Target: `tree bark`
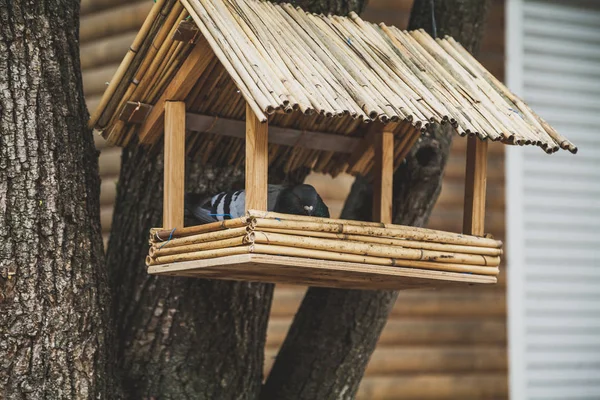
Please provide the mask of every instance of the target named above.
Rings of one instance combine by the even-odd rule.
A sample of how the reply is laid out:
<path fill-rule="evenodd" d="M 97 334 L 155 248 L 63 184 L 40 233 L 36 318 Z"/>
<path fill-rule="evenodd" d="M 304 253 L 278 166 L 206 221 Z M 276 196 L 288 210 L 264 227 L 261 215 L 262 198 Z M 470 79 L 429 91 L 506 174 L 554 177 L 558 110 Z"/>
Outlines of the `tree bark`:
<path fill-rule="evenodd" d="M 79 57 L 79 1 L 0 0 L 0 322 L 0 398 L 9 399 L 113 399 L 119 396 L 112 373 L 111 343 L 108 284 L 104 266 L 99 210 L 98 154 L 94 147 L 92 133 L 86 126 L 88 115 L 83 96 Z"/>
<path fill-rule="evenodd" d="M 111 235 L 107 252 L 107 262 L 112 288 L 115 298 L 113 313 L 117 328 L 119 363 L 124 379 L 124 389 L 129 398 L 192 399 L 257 399 L 261 389 L 267 324 L 274 285 L 184 278 L 157 278 L 147 275 L 144 262 L 148 249 L 148 230 L 161 225 L 163 164 L 162 159 L 133 144 L 124 150 Z M 202 167 L 197 160 L 188 159 L 186 163 L 186 191 L 206 195 L 244 187 L 243 169 Z M 314 12 L 322 12 L 324 5 L 338 11 L 360 11 L 366 2 L 362 0 L 308 0 L 294 3 Z M 285 180 L 291 183 L 303 181 L 308 171 L 301 170 L 284 177 L 281 171 L 269 171 L 269 183 L 276 183 Z"/>
<path fill-rule="evenodd" d="M 134 399 L 149 398 L 172 399 L 238 399 L 253 398 L 259 389 L 262 375 L 264 341 L 272 290 L 271 285 L 183 278 L 154 277 L 147 274 L 144 263 L 148 250 L 148 232 L 151 227 L 161 226 L 163 165 L 162 158 L 147 153 L 145 149 L 133 144 L 124 150 L 111 237 L 109 242 L 107 258 L 115 299 L 114 313 L 116 317 L 120 360 L 127 397 Z M 201 168 L 198 163 L 188 159 L 186 189 L 204 195 L 243 186 L 243 171 L 235 168 Z"/>
<path fill-rule="evenodd" d="M 367 365 L 389 313 L 397 298 L 397 291 L 368 291 L 309 288 L 273 366 L 262 393 L 263 399 L 354 399 Z M 440 192 L 443 174 L 450 148 L 453 131 L 447 127 L 432 127 L 418 142 L 394 176 L 394 223 L 417 226 L 425 225 Z M 482 36 L 490 1 L 470 0 L 435 0 L 436 29 L 439 36 L 451 35 L 465 46 L 470 52 L 476 53 Z M 371 220 L 372 186 L 366 178 L 358 178 L 353 186 L 344 208 L 341 218 Z M 416 0 L 412 7 L 409 29 L 424 28 L 432 33 L 430 0 Z"/>

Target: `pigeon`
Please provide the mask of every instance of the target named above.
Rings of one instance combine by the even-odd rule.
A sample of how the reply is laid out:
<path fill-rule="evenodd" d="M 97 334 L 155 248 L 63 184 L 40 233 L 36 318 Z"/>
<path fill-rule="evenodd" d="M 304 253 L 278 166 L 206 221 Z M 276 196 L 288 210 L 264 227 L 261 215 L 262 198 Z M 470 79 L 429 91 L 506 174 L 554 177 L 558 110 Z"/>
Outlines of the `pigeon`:
<path fill-rule="evenodd" d="M 313 186 L 304 184 L 294 186 L 268 185 L 267 210 L 281 213 L 312 216 L 330 218 L 329 210 Z M 197 223 L 202 224 L 245 216 L 245 190 L 238 190 L 230 192 L 221 192 L 209 198 L 198 199 L 198 197 L 191 194 L 185 194 L 185 213 Z"/>

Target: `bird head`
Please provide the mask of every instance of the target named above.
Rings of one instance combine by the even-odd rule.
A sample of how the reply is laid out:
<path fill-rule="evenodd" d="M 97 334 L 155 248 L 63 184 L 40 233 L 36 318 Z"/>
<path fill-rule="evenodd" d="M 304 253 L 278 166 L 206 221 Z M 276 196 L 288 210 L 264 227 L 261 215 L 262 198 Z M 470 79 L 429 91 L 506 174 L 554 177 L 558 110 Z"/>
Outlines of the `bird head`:
<path fill-rule="evenodd" d="M 301 184 L 290 188 L 282 192 L 277 204 L 276 211 L 291 214 L 303 215 L 329 218 L 330 214 L 328 208 L 323 201 L 313 186 L 305 184 Z"/>

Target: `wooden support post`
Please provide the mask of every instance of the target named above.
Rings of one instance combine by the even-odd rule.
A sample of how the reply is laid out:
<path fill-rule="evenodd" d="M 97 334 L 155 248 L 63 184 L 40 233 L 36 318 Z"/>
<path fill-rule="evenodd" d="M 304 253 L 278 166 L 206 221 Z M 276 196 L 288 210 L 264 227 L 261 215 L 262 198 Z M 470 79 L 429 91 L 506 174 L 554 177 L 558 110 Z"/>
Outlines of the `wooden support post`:
<path fill-rule="evenodd" d="M 164 139 L 164 192 L 163 215 L 163 227 L 168 229 L 177 228 L 182 228 L 184 225 L 184 196 L 185 174 L 185 120 L 186 114 L 185 103 L 180 101 L 172 102 L 168 101 L 164 103 L 165 126 Z"/>
<path fill-rule="evenodd" d="M 261 123 L 250 106 L 246 104 L 246 139 L 245 184 L 245 205 L 246 211 L 250 209 L 267 211 L 268 170 L 268 123 Z"/>
<path fill-rule="evenodd" d="M 487 172 L 487 161 L 488 141 L 482 141 L 476 137 L 469 137 L 467 145 L 466 164 L 465 193 L 464 200 L 463 233 L 471 235 L 482 236 L 484 235 Z"/>
<path fill-rule="evenodd" d="M 373 220 L 387 224 L 392 223 L 392 208 L 393 186 L 394 160 L 394 132 L 387 129 L 379 134 L 374 135 L 375 164 L 374 171 L 374 177 Z"/>

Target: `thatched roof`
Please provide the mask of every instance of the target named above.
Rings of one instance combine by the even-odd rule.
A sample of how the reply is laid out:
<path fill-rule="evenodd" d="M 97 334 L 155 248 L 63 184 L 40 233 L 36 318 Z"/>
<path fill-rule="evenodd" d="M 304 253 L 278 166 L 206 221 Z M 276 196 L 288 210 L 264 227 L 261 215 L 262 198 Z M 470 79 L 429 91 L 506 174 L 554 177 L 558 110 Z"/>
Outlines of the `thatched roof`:
<path fill-rule="evenodd" d="M 254 0 L 158 0 L 117 74 L 111 83 L 91 123 L 112 143 L 123 145 L 135 136 L 141 126 L 118 120 L 127 101 L 153 105 L 166 96 L 172 96 L 171 100 L 185 100 L 194 124 L 188 124 L 188 129 L 204 132 L 190 135 L 190 150 L 207 161 L 237 163 L 244 153 L 235 121 L 244 120 L 246 101 L 258 117 L 273 126 L 285 128 L 271 146 L 271 162 L 290 168 L 308 165 L 325 172 L 337 173 L 349 169 L 354 172 L 368 172 L 371 161 L 367 160 L 358 168 L 355 152 L 361 148 L 360 139 L 368 132 L 367 123 L 394 124 L 392 129 L 404 138 L 397 140 L 396 157 L 403 157 L 419 132 L 430 123 L 451 123 L 460 135 L 475 135 L 481 139 L 521 145 L 533 144 L 550 153 L 562 148 L 576 153 L 576 147 L 551 127 L 487 71 L 453 38 L 434 39 L 422 30 L 409 32 L 364 21 L 355 14 L 343 17 L 310 14 L 288 4 L 279 5 Z M 184 93 L 163 93 L 195 46 L 203 46 L 201 73 L 195 84 Z M 299 146 L 306 131 L 345 135 L 351 149 L 345 151 L 325 146 L 321 152 L 315 143 L 328 142 L 325 136 L 307 148 Z M 189 17 L 200 30 L 192 43 L 172 40 L 180 22 Z M 151 143 L 160 138 L 147 136 L 142 142 Z M 220 135 L 210 134 L 220 124 Z"/>

